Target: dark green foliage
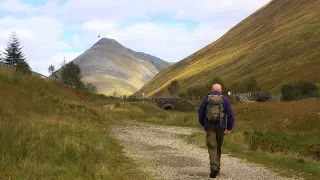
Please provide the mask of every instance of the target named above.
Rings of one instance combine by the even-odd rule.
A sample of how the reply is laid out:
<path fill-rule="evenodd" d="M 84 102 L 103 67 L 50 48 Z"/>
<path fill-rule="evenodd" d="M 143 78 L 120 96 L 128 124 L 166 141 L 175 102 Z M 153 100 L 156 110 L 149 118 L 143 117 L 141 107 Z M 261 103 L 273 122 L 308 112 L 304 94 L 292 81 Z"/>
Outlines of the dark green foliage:
<path fill-rule="evenodd" d="M 131 102 L 136 101 L 137 101 L 137 97 L 132 95 L 131 95 L 127 97 L 127 101 Z"/>
<path fill-rule="evenodd" d="M 177 80 L 172 80 L 169 86 L 168 85 L 168 90 L 171 96 L 177 96 L 180 90 L 180 86 Z"/>
<path fill-rule="evenodd" d="M 214 84 L 220 84 L 222 86 L 222 90 L 223 90 L 222 94 L 226 95 L 229 90 L 225 85 L 223 81 L 220 77 L 216 77 L 210 81 L 206 86 L 206 87 L 210 92 L 212 87 Z"/>
<path fill-rule="evenodd" d="M 70 62 L 68 63 L 60 69 L 61 73 L 61 82 L 66 85 L 70 86 L 70 87 L 79 89 L 83 89 L 85 85 L 84 84 L 81 80 L 82 77 L 80 67 L 76 64 L 72 62 Z"/>
<path fill-rule="evenodd" d="M 10 37 L 9 43 L 8 44 L 6 49 L 5 47 L 4 56 L 5 54 L 4 62 L 7 64 L 14 66 L 16 66 L 16 70 L 21 72 L 25 74 L 31 74 L 31 69 L 27 62 L 26 61 L 25 57 L 22 51 L 22 47 L 20 47 L 20 43 L 16 33 L 17 32 L 13 32 Z"/>
<path fill-rule="evenodd" d="M 260 91 L 261 89 L 258 84 L 255 78 L 252 77 L 248 80 L 247 85 L 247 91 Z"/>
<path fill-rule="evenodd" d="M 281 91 L 283 100 L 292 100 L 296 98 L 296 96 L 300 93 L 295 89 L 294 85 L 290 84 L 285 84 L 283 85 L 282 86 Z"/>
<path fill-rule="evenodd" d="M 224 84 L 224 83 L 220 77 L 216 77 L 211 80 L 210 80 L 208 84 L 204 86 L 200 86 L 188 88 L 186 94 L 189 97 L 197 97 L 196 99 L 200 98 L 198 97 L 202 98 L 206 95 L 210 93 L 213 85 L 215 84 L 219 84 L 221 85 L 223 90 L 222 94 L 226 95 L 229 90 Z"/>
<path fill-rule="evenodd" d="M 24 61 L 22 61 L 18 63 L 16 67 L 17 69 L 17 71 L 24 73 L 22 74 L 27 74 L 31 75 L 32 74 L 31 69 L 28 63 Z"/>
<path fill-rule="evenodd" d="M 90 83 L 86 83 L 86 87 L 88 90 L 89 91 L 93 93 L 97 93 L 98 92 L 97 88 L 94 84 Z"/>
<path fill-rule="evenodd" d="M 120 103 L 118 102 L 117 102 L 114 107 L 117 108 L 121 107 L 120 106 Z"/>
<path fill-rule="evenodd" d="M 232 83 L 234 84 L 231 84 L 229 89 L 231 90 L 229 91 L 232 91 L 236 93 L 245 92 L 246 92 L 246 86 L 245 88 L 243 84 L 245 83 L 239 83 L 241 84 L 237 83 Z"/>
<path fill-rule="evenodd" d="M 290 84 L 285 84 L 281 87 L 281 91 L 283 100 L 294 100 L 311 97 L 319 97 L 319 90 L 315 83 L 310 82 L 306 81 L 301 81 L 296 83 Z"/>
<path fill-rule="evenodd" d="M 210 93 L 211 88 L 207 89 L 209 88 L 205 86 L 198 86 L 200 87 L 196 87 L 188 88 L 187 91 L 187 95 L 190 97 L 196 97 L 200 96 L 200 97 L 204 96 L 209 93 Z"/>
<path fill-rule="evenodd" d="M 0 53 L 0 63 L 5 63 L 5 61 L 2 57 L 1 51 Z"/>
<path fill-rule="evenodd" d="M 55 68 L 52 64 L 48 67 L 48 71 L 50 74 L 51 75 L 54 73 L 55 69 Z"/>
<path fill-rule="evenodd" d="M 58 73 L 60 72 L 56 71 L 55 72 L 55 68 L 52 64 L 48 67 L 48 71 L 50 74 L 50 78 L 54 80 L 58 81 Z"/>

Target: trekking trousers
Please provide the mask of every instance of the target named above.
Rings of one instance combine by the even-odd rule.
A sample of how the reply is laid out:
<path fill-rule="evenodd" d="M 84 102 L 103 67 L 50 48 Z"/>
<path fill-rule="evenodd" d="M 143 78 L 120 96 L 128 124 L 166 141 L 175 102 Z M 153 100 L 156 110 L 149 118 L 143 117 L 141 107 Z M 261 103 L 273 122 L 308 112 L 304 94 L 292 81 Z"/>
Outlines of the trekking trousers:
<path fill-rule="evenodd" d="M 221 162 L 221 147 L 223 142 L 224 134 L 225 129 L 223 128 L 210 127 L 206 129 L 206 144 L 207 144 L 210 161 L 210 169 L 220 170 Z"/>

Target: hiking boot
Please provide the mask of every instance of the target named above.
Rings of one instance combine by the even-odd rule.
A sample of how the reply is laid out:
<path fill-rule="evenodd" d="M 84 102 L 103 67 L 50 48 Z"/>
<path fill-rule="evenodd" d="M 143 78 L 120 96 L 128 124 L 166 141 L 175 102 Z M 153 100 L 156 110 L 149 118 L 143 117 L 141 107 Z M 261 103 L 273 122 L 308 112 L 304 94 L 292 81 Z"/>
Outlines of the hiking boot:
<path fill-rule="evenodd" d="M 216 177 L 218 173 L 218 171 L 214 169 L 211 169 L 210 178 L 216 178 Z"/>

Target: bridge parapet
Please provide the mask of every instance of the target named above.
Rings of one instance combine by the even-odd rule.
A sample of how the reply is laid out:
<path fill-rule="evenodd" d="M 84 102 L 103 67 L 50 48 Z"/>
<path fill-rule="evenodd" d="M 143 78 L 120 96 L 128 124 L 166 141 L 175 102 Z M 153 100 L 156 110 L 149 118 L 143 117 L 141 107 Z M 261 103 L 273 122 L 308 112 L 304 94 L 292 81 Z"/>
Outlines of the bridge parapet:
<path fill-rule="evenodd" d="M 186 111 L 190 111 L 194 109 L 195 105 L 188 100 L 183 98 L 177 97 L 156 97 L 152 98 L 143 98 L 145 99 L 140 98 L 137 100 L 142 101 L 142 100 L 146 101 L 151 102 L 156 105 L 160 108 L 165 109 L 173 109 Z"/>

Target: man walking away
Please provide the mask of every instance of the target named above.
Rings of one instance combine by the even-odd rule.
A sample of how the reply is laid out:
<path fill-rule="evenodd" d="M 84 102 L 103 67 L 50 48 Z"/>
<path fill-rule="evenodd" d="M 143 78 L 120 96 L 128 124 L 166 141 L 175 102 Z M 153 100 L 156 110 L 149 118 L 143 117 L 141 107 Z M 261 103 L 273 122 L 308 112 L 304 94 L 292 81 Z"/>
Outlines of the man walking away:
<path fill-rule="evenodd" d="M 223 141 L 224 135 L 230 135 L 234 122 L 234 117 L 229 100 L 221 95 L 222 89 L 221 84 L 214 84 L 212 87 L 211 93 L 203 100 L 201 105 L 198 111 L 199 118 L 199 122 L 204 128 L 206 132 L 206 140 L 210 161 L 210 168 L 211 172 L 210 174 L 210 178 L 215 178 L 220 172 L 221 160 L 220 162 L 221 156 L 221 148 Z"/>

